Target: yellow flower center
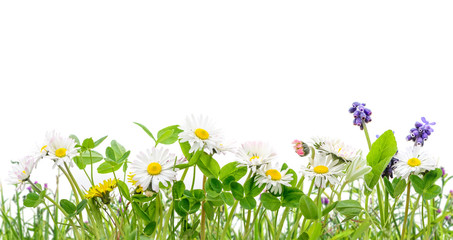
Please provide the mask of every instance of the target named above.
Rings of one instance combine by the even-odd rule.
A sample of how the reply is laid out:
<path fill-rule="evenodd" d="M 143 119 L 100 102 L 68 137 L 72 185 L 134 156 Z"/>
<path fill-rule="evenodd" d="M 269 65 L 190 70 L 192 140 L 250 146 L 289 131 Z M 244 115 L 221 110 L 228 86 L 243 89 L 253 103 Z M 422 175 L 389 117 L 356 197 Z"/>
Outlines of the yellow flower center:
<path fill-rule="evenodd" d="M 258 156 L 252 156 L 249 160 L 251 161 L 255 159 L 259 160 L 260 157 Z"/>
<path fill-rule="evenodd" d="M 147 172 L 151 175 L 157 175 L 161 172 L 162 168 L 160 164 L 156 162 L 153 162 L 149 164 L 147 168 Z"/>
<path fill-rule="evenodd" d="M 412 167 L 415 167 L 420 165 L 421 163 L 421 161 L 417 158 L 412 158 L 408 160 L 408 165 Z"/>
<path fill-rule="evenodd" d="M 206 130 L 199 128 L 195 130 L 195 134 L 199 139 L 204 140 L 208 139 L 209 138 L 209 134 Z"/>
<path fill-rule="evenodd" d="M 44 145 L 41 149 L 40 152 L 44 152 L 42 151 L 45 150 L 47 146 L 48 145 Z"/>
<path fill-rule="evenodd" d="M 279 171 L 275 169 L 271 169 L 267 170 L 265 174 L 267 175 L 265 176 L 270 176 L 272 180 L 277 181 L 275 180 L 279 180 L 281 179 L 281 175 Z"/>
<path fill-rule="evenodd" d="M 329 172 L 329 168 L 325 166 L 322 165 L 318 165 L 320 166 L 317 166 L 314 168 L 314 172 L 318 174 L 324 174 Z"/>
<path fill-rule="evenodd" d="M 68 150 L 64 148 L 60 148 L 56 150 L 55 153 L 56 156 L 62 158 L 60 157 L 65 157 L 66 155 L 66 151 Z"/>

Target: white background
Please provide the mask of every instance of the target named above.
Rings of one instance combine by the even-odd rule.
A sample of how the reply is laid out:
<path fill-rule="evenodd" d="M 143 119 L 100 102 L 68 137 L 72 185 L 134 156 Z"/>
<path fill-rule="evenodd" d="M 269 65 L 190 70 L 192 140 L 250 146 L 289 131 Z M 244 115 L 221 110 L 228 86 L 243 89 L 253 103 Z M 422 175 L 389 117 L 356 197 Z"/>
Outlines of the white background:
<path fill-rule="evenodd" d="M 100 148 L 101 153 L 113 138 L 132 151 L 130 161 L 141 151 L 152 146 L 152 141 L 134 122 L 140 122 L 156 134 L 158 130 L 169 125 L 182 124 L 188 114 L 204 114 L 210 116 L 224 132 L 225 138 L 239 144 L 248 140 L 263 140 L 273 144 L 281 162 L 287 162 L 296 168 L 306 161 L 293 152 L 291 144 L 293 139 L 309 140 L 315 136 L 329 136 L 342 139 L 352 145 L 367 151 L 364 133 L 352 124 L 353 118 L 348 109 L 353 101 L 365 102 L 373 113 L 369 129 L 372 137 L 389 129 L 394 130 L 400 150 L 411 145 L 404 139 L 413 125 L 423 116 L 437 124 L 425 147 L 449 172 L 453 171 L 451 152 L 452 92 L 449 84 L 453 76 L 453 5 L 451 1 L 230 1 L 74 1 L 1 1 L 0 6 L 0 151 L 0 175 L 5 191 L 11 194 L 14 188 L 5 183 L 11 160 L 16 160 L 40 147 L 46 132 L 54 129 L 65 135 L 76 134 L 80 138 L 110 136 Z M 31 179 L 54 186 L 56 171 L 50 162 L 41 162 Z M 83 174 L 73 169 L 82 185 L 88 186 Z M 222 164 L 235 159 L 232 154 L 219 158 Z M 97 175 L 97 181 L 108 176 Z"/>

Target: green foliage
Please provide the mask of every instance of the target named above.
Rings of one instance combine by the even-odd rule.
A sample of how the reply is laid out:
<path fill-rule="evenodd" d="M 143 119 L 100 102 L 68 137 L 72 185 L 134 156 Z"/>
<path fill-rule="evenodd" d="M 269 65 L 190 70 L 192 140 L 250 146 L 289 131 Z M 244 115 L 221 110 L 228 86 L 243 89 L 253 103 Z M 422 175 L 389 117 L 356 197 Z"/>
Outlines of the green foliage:
<path fill-rule="evenodd" d="M 442 189 L 440 186 L 433 184 L 442 176 L 442 172 L 441 169 L 437 168 L 437 169 L 429 171 L 430 172 L 426 173 L 423 179 L 416 175 L 412 175 L 409 177 L 412 184 L 412 185 L 417 193 L 421 194 L 422 196 L 425 200 L 429 200 L 434 198 L 440 194 L 441 194 Z"/>
<path fill-rule="evenodd" d="M 383 172 L 392 158 L 395 154 L 397 150 L 397 146 L 395 138 L 393 133 L 390 129 L 381 135 L 372 145 L 370 151 L 367 156 L 367 164 L 373 169 L 363 177 L 368 188 L 365 192 L 366 196 L 370 194 L 372 190 L 378 182 Z"/>
<path fill-rule="evenodd" d="M 271 211 L 275 211 L 279 209 L 281 205 L 281 203 L 279 199 L 273 195 L 269 193 L 264 193 L 262 194 L 261 195 L 260 200 L 264 208 L 265 208 Z"/>
<path fill-rule="evenodd" d="M 405 189 L 407 184 L 405 179 L 398 178 L 394 178 L 391 184 L 388 178 L 389 177 L 384 177 L 384 182 L 386 189 L 389 193 L 392 198 L 396 198 L 401 195 L 404 191 Z"/>
<path fill-rule="evenodd" d="M 319 218 L 318 211 L 318 209 L 316 205 L 313 201 L 312 199 L 305 195 L 302 195 L 300 199 L 299 207 L 304 217 L 308 219 L 312 219 L 314 220 Z"/>
<path fill-rule="evenodd" d="M 343 201 L 338 201 L 336 204 L 336 210 L 348 218 L 351 218 L 357 216 L 361 213 L 362 209 L 360 203 L 355 200 L 341 200 Z"/>

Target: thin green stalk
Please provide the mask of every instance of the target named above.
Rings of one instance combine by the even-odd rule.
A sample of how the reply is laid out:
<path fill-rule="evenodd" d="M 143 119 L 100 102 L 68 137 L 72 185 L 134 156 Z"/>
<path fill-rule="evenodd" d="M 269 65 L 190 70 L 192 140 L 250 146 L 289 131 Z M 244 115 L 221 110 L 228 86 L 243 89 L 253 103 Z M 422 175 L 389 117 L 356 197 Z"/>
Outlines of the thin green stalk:
<path fill-rule="evenodd" d="M 412 182 L 408 181 L 407 189 L 406 202 L 405 213 L 404 217 L 403 226 L 402 232 L 401 239 L 404 239 L 406 231 L 407 225 L 407 219 L 409 207 L 410 199 L 410 183 Z"/>
<path fill-rule="evenodd" d="M 91 165 L 90 163 L 91 167 L 91 179 L 94 183 L 93 171 L 94 173 L 93 168 L 93 161 L 91 149 L 87 150 L 89 151 L 90 159 Z"/>
<path fill-rule="evenodd" d="M 262 205 L 262 202 L 260 202 L 260 203 L 255 211 L 251 225 L 253 226 L 256 220 Z M 242 239 L 246 240 L 248 236 L 251 231 L 252 227 L 249 227 L 245 232 L 242 238 Z"/>
<path fill-rule="evenodd" d="M 23 238 L 22 220 L 21 216 L 21 212 L 19 202 L 19 197 L 20 193 L 18 191 L 16 194 L 15 201 L 16 199 L 17 213 L 17 218 L 19 234 L 19 238 L 22 240 Z"/>
<path fill-rule="evenodd" d="M 225 234 L 226 236 L 227 231 L 229 231 L 229 226 L 231 222 L 232 218 L 234 214 L 234 212 L 238 204 L 238 202 L 236 199 L 232 207 L 228 216 L 227 221 L 224 226 L 224 228 L 222 232 L 221 238 L 219 239 L 225 239 Z"/>
<path fill-rule="evenodd" d="M 283 227 L 285 220 L 285 219 L 289 212 L 290 208 L 286 207 L 280 220 L 280 222 L 277 229 L 275 236 L 275 239 L 278 239 L 280 235 L 283 228 Z M 277 214 L 276 218 L 276 220 L 278 216 Z"/>
<path fill-rule="evenodd" d="M 205 230 L 206 226 L 206 214 L 204 204 L 202 204 L 201 215 L 201 223 L 200 238 L 201 240 L 205 240 L 206 234 Z M 205 175 L 203 175 L 203 180 L 202 184 L 203 190 L 205 190 L 205 186 L 206 180 L 207 179 Z M 212 154 L 211 157 L 212 159 Z"/>
<path fill-rule="evenodd" d="M 193 175 L 192 183 L 191 188 L 191 192 L 193 190 L 195 183 L 195 181 L 196 177 L 195 179 L 196 175 L 196 165 L 194 165 L 193 170 L 194 168 Z"/>
<path fill-rule="evenodd" d="M 418 195 L 417 199 L 414 205 L 413 206 L 411 213 L 411 219 L 409 224 L 409 228 L 407 229 L 412 229 L 412 226 L 414 222 L 415 212 L 418 207 L 419 202 L 421 195 Z M 411 234 L 408 233 L 407 235 L 407 239 L 410 239 Z"/>

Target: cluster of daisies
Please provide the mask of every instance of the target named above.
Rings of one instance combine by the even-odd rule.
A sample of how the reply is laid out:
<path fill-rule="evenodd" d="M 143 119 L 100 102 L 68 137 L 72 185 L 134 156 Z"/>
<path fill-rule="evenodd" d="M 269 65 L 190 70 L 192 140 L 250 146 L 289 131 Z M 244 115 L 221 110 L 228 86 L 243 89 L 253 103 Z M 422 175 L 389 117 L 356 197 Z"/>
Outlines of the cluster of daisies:
<path fill-rule="evenodd" d="M 180 142 L 188 142 L 190 146 L 189 153 L 203 151 L 210 155 L 228 152 L 234 152 L 239 166 L 247 166 L 259 186 L 265 185 L 266 189 L 275 194 L 281 194 L 284 186 L 290 186 L 290 182 L 296 177 L 292 173 L 288 173 L 288 169 L 283 169 L 276 159 L 276 154 L 268 143 L 260 142 L 245 142 L 236 150 L 229 144 L 225 144 L 220 131 L 216 129 L 212 121 L 205 116 L 188 116 L 184 125 L 180 126 L 182 131 L 179 135 Z M 308 157 L 308 165 L 301 167 L 301 174 L 314 182 L 318 188 L 324 188 L 342 183 L 349 183 L 361 178 L 371 170 L 361 152 L 339 140 L 327 138 L 314 138 L 311 145 L 299 140 L 293 142 L 294 151 L 301 157 Z M 159 191 L 160 186 L 168 187 L 172 182 L 176 180 L 178 168 L 176 166 L 188 160 L 183 157 L 179 158 L 165 149 L 156 147 L 140 153 L 129 163 L 129 181 L 134 186 L 137 193 L 152 194 Z M 67 168 L 74 166 L 72 158 L 78 154 L 78 149 L 75 141 L 68 137 L 63 137 L 54 131 L 46 135 L 45 143 L 32 155 L 24 157 L 15 165 L 10 173 L 10 182 L 21 186 L 28 181 L 32 170 L 41 159 L 51 159 L 54 163 L 54 167 Z M 393 171 L 395 176 L 405 178 L 412 174 L 417 174 L 437 168 L 437 162 L 421 151 L 421 144 L 416 144 L 406 150 L 397 154 L 398 161 L 392 163 L 389 171 Z M 110 179 L 98 185 L 93 186 L 87 191 L 86 198 L 100 197 L 105 202 L 109 201 L 108 195 L 116 186 L 116 181 Z M 426 126 L 419 129 L 432 132 L 427 126 L 434 125 L 422 119 Z M 363 104 L 355 106 L 354 113 L 358 111 L 362 113 Z M 364 107 L 363 112 L 369 112 Z"/>
<path fill-rule="evenodd" d="M 54 166 L 64 167 L 73 166 L 72 158 L 78 154 L 78 149 L 76 146 L 76 142 L 71 138 L 67 137 L 63 137 L 57 132 L 47 132 L 44 142 L 35 152 L 20 159 L 12 168 L 9 173 L 9 177 L 8 181 L 12 184 L 17 185 L 19 189 L 23 189 L 24 185 L 29 179 L 33 169 L 35 169 L 40 160 L 45 159 L 50 160 L 54 162 Z"/>

